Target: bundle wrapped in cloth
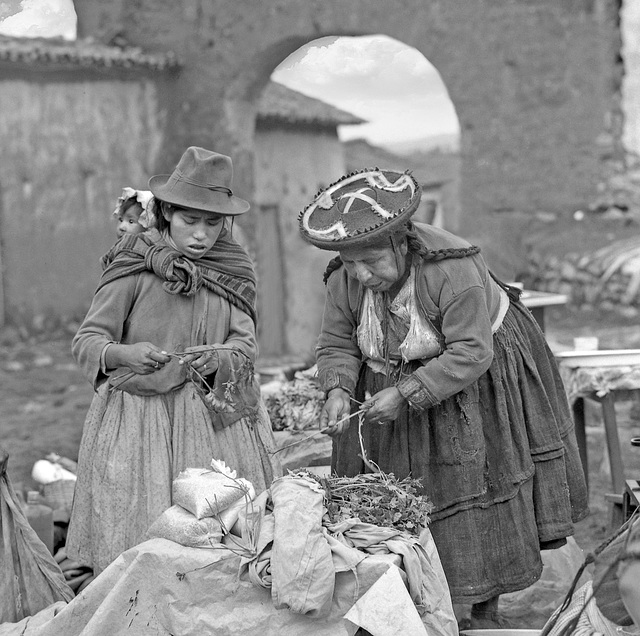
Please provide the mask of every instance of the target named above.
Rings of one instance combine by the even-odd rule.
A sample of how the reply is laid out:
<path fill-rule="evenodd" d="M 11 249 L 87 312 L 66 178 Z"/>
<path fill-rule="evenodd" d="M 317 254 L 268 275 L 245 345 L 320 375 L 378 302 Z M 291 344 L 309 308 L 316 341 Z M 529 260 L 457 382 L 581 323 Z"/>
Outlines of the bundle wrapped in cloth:
<path fill-rule="evenodd" d="M 148 538 L 163 538 L 187 547 L 204 548 L 211 547 L 221 541 L 223 535 L 221 523 L 213 517 L 197 518 L 191 513 L 178 505 L 173 505 L 162 513 L 150 527 L 147 532 Z"/>
<path fill-rule="evenodd" d="M 147 534 L 148 538 L 164 538 L 188 547 L 207 548 L 220 543 L 223 536 L 229 533 L 237 522 L 239 514 L 255 497 L 255 489 L 249 480 L 241 478 L 222 461 L 213 459 L 211 463 L 211 469 L 197 468 L 188 468 L 180 473 L 173 483 L 172 490 L 174 505 L 164 511 L 148 529 Z"/>
<path fill-rule="evenodd" d="M 172 491 L 172 500 L 193 514 L 196 518 L 213 517 L 230 507 L 235 502 L 243 498 L 245 494 L 253 490 L 252 484 L 245 479 L 237 477 L 236 471 L 229 469 L 223 461 L 213 459 L 212 464 L 212 469 L 188 468 L 180 473 L 173 482 Z"/>
<path fill-rule="evenodd" d="M 319 479 L 303 470 L 278 479 L 252 503 L 261 512 L 251 556 L 242 559 L 241 579 L 245 574 L 254 585 L 271 590 L 272 605 L 277 609 L 328 621 L 337 615 L 377 636 L 408 634 L 426 636 L 457 636 L 458 628 L 447 583 L 436 547 L 427 524 L 430 504 L 425 498 L 414 493 L 412 481 L 397 480 L 393 475 L 381 473 L 364 478 Z M 387 525 L 379 526 L 361 519 L 374 498 L 382 499 L 393 493 L 406 496 L 415 510 L 405 510 L 402 504 L 396 511 L 398 519 L 390 514 L 391 500 L 387 504 L 383 520 Z M 340 492 L 347 487 L 354 487 L 344 498 Z M 343 502 L 332 511 L 331 503 Z M 353 506 L 346 506 L 347 499 L 353 499 Z M 253 528 L 247 522 L 242 529 Z M 368 500 L 364 505 L 358 499 Z"/>

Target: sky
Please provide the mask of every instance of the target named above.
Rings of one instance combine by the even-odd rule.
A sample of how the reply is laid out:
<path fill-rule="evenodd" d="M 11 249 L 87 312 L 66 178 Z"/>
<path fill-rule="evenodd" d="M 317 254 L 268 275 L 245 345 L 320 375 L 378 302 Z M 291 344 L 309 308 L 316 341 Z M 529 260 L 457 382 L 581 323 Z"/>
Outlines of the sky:
<path fill-rule="evenodd" d="M 340 137 L 345 140 L 360 136 L 380 145 L 422 139 L 436 135 L 458 135 L 459 129 L 457 115 L 439 73 L 419 51 L 387 36 L 368 36 L 364 37 L 336 37 L 319 39 L 296 51 L 280 64 L 272 75 L 272 79 L 310 96 L 315 97 L 365 119 L 370 123 L 340 128 Z"/>
<path fill-rule="evenodd" d="M 427 149 L 434 136 L 448 136 L 455 141 L 459 133 L 457 115 L 439 73 L 419 51 L 387 36 L 378 35 L 362 37 L 329 37 L 316 40 L 297 50 L 279 65 L 272 74 L 272 79 L 302 93 L 319 99 L 360 117 L 369 123 L 356 126 L 340 126 L 339 133 L 341 139 L 365 138 L 371 143 L 387 147 L 403 143 L 418 149 Z M 61 37 L 72 40 L 76 35 L 76 18 L 72 0 L 0 0 L 0 34 L 24 37 Z"/>
<path fill-rule="evenodd" d="M 19 37 L 61 37 L 72 40 L 76 38 L 76 17 L 73 0 L 0 0 L 0 34 Z"/>

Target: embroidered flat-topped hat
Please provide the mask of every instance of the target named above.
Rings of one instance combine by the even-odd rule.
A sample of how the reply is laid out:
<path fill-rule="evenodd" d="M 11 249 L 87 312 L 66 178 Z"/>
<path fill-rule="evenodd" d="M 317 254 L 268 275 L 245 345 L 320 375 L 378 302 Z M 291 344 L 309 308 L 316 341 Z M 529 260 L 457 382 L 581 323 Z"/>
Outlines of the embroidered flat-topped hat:
<path fill-rule="evenodd" d="M 396 232 L 407 222 L 416 210 L 420 201 L 421 189 L 412 174 L 374 168 L 361 171 L 347 175 L 320 192 L 313 201 L 299 216 L 300 232 L 306 241 L 322 249 L 338 251 L 347 248 L 371 245 Z"/>
<path fill-rule="evenodd" d="M 250 207 L 248 202 L 234 195 L 231 189 L 233 174 L 232 162 L 230 157 L 203 148 L 192 146 L 184 152 L 178 164 L 171 175 L 154 175 L 149 181 L 149 188 L 156 198 L 178 206 L 234 216 L 245 213 Z"/>

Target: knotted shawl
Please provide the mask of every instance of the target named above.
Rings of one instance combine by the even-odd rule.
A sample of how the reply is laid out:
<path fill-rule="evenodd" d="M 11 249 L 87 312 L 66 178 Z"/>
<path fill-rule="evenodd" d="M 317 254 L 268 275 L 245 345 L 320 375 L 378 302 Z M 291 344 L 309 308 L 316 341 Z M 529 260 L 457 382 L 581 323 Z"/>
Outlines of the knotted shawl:
<path fill-rule="evenodd" d="M 153 229 L 143 233 L 123 236 L 101 259 L 103 271 L 97 290 L 117 279 L 147 271 L 152 272 L 164 281 L 163 287 L 167 293 L 174 294 L 194 295 L 202 286 L 219 295 L 246 313 L 256 322 L 256 279 L 252 261 L 246 252 L 232 237 L 227 231 L 221 234 L 212 249 L 196 261 L 189 259 L 167 243 L 157 230 Z"/>

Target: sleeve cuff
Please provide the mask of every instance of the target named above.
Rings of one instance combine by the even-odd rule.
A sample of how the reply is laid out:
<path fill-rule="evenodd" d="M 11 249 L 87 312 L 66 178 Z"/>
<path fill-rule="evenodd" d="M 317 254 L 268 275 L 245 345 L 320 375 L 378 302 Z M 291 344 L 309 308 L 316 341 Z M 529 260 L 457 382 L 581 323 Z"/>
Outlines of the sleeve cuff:
<path fill-rule="evenodd" d="M 427 387 L 413 374 L 397 382 L 396 387 L 404 398 L 414 407 L 421 410 L 429 408 L 437 404 L 439 401 Z"/>
<path fill-rule="evenodd" d="M 108 342 L 103 348 L 100 354 L 99 365 L 99 371 L 104 374 L 107 375 L 106 358 L 106 352 L 109 347 L 114 343 L 112 342 Z"/>
<path fill-rule="evenodd" d="M 346 391 L 352 396 L 354 393 L 356 383 L 354 378 L 349 374 L 343 370 L 332 368 L 320 370 L 318 374 L 319 383 L 326 396 L 326 394 L 333 389 L 340 388 Z"/>

